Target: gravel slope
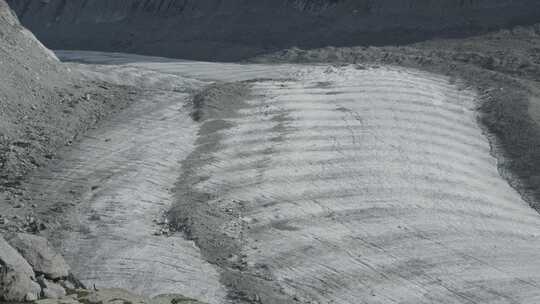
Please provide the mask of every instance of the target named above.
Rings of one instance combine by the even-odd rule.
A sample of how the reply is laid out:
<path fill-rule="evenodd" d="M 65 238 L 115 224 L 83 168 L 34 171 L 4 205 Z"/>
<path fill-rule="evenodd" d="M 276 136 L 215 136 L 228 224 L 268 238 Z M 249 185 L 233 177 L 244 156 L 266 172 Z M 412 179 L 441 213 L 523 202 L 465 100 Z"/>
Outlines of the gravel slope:
<path fill-rule="evenodd" d="M 71 143 L 82 133 L 103 117 L 128 104 L 127 88 L 96 82 L 87 81 L 68 67 L 59 63 L 55 55 L 44 47 L 29 31 L 22 27 L 6 3 L 2 0 L 0 4 L 0 205 L 0 230 L 16 230 L 26 223 L 26 216 L 31 216 L 33 211 L 30 205 L 20 201 L 25 191 L 19 186 L 28 173 L 51 160 L 60 148 Z"/>

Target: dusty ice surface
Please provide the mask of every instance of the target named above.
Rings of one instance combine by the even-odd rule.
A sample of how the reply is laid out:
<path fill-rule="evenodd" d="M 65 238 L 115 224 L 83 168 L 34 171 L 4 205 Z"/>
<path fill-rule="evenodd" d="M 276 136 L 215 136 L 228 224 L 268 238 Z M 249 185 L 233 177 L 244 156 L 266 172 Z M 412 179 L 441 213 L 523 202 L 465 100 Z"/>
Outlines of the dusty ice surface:
<path fill-rule="evenodd" d="M 67 198 L 63 194 L 82 189 L 75 227 L 62 242 L 64 253 L 74 272 L 87 286 L 100 288 L 119 287 L 150 296 L 167 293 L 179 293 L 211 303 L 222 303 L 225 296 L 225 290 L 220 283 L 217 270 L 205 261 L 196 245 L 178 233 L 169 237 L 153 235 L 163 227 L 155 223 L 163 221 L 163 214 L 173 203 L 172 189 L 181 169 L 180 161 L 191 152 L 197 129 L 188 114 L 188 92 L 205 84 L 199 81 L 171 75 L 164 75 L 147 70 L 116 66 L 102 67 L 97 66 L 80 68 L 88 77 L 140 86 L 148 90 L 148 94 L 127 110 L 86 135 L 84 139 L 66 153 L 51 175 L 37 178 L 45 195 L 51 200 Z"/>
<path fill-rule="evenodd" d="M 80 52 L 58 52 L 61 58 L 97 63 L 99 65 L 75 67 L 76 71 L 91 79 L 98 79 L 120 84 L 134 85 L 147 91 L 145 97 L 123 112 L 86 135 L 83 140 L 64 153 L 62 161 L 54 166 L 49 174 L 34 177 L 33 182 L 45 201 L 66 201 L 72 198 L 70 194 L 76 192 L 80 202 L 74 215 L 74 227 L 61 242 L 63 252 L 74 272 L 87 286 L 100 288 L 118 287 L 151 296 L 161 294 L 178 293 L 210 303 L 221 303 L 225 301 L 226 291 L 219 279 L 218 269 L 206 262 L 194 242 L 185 239 L 181 232 L 168 237 L 153 235 L 163 227 L 158 224 L 174 201 L 173 189 L 182 169 L 181 161 L 192 152 L 199 126 L 190 118 L 190 94 L 217 80 L 239 80 L 280 75 L 274 68 L 266 69 L 256 66 L 246 68 L 241 65 L 215 64 L 175 61 L 168 63 L 133 55 Z"/>
<path fill-rule="evenodd" d="M 225 231 L 242 236 L 245 262 L 251 271 L 266 276 L 270 273 L 283 291 L 292 298 L 324 303 L 534 303 L 539 301 L 540 218 L 499 175 L 487 141 L 476 121 L 474 93 L 452 84 L 446 78 L 398 68 L 365 68 L 349 66 L 345 67 L 298 67 L 296 80 L 259 82 L 254 85 L 255 96 L 239 117 L 229 119 L 234 127 L 224 130 L 218 151 L 212 154 L 213 161 L 197 170 L 201 176 L 209 177 L 193 187 L 218 198 L 207 204 L 228 206 L 242 202 L 242 219 L 220 227 Z M 245 227 L 239 234 L 237 226 Z"/>
<path fill-rule="evenodd" d="M 489 155 L 489 144 L 475 121 L 475 94 L 450 83 L 448 79 L 421 72 L 385 67 L 376 68 L 312 66 L 223 64 L 182 61 L 117 54 L 61 52 L 58 57 L 116 66 L 98 66 L 86 72 L 95 77 L 163 89 L 92 133 L 76 147 L 60 169 L 44 184 L 52 192 L 71 183 L 100 185 L 87 190 L 79 213 L 81 228 L 64 241 L 64 249 L 77 274 L 88 284 L 125 287 L 147 294 L 176 292 L 214 303 L 224 303 L 226 291 L 219 281 L 219 270 L 205 262 L 198 247 L 178 234 L 168 238 L 151 235 L 158 228 L 152 220 L 174 203 L 171 190 L 182 169 L 179 162 L 195 151 L 198 126 L 188 117 L 187 93 L 214 81 L 261 79 L 253 83 L 253 98 L 229 120 L 233 127 L 222 129 L 217 151 L 211 152 L 212 160 L 193 171 L 203 177 L 192 188 L 219 198 L 202 203 L 225 208 L 241 204 L 241 218 L 215 228 L 216 232 L 241 236 L 242 251 L 248 272 L 271 278 L 288 298 L 321 303 L 538 303 L 540 299 L 540 218 L 497 173 L 495 159 Z"/>

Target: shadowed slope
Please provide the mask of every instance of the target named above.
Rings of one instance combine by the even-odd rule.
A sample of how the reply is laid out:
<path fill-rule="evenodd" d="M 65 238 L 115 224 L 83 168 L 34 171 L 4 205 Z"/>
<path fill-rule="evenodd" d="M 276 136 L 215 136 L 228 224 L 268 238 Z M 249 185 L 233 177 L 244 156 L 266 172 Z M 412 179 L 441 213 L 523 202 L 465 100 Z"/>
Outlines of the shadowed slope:
<path fill-rule="evenodd" d="M 458 36 L 510 25 L 533 23 L 539 20 L 540 3 L 535 0 L 478 0 L 472 1 L 438 0 L 256 0 L 249 1 L 235 0 L 152 0 L 148 1 L 134 0 L 113 1 L 93 0 L 52 0 L 48 1 L 10 0 L 11 4 L 24 23 L 48 46 L 55 49 L 80 49 L 129 52 L 180 58 L 212 60 L 236 60 L 250 57 L 261 53 L 294 46 L 309 48 L 332 45 L 339 46 L 385 44 L 398 44 L 421 40 L 436 36 Z"/>

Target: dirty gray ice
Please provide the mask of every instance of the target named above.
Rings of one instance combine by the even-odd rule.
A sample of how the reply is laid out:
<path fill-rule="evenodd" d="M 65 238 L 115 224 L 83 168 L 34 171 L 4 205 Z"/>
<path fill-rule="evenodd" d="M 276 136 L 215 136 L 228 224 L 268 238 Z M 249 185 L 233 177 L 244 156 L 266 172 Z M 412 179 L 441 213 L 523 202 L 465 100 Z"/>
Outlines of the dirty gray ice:
<path fill-rule="evenodd" d="M 79 228 L 68 233 L 61 246 L 76 275 L 91 286 L 117 286 L 145 294 L 180 293 L 212 303 L 227 303 L 227 288 L 220 282 L 220 268 L 207 262 L 196 244 L 179 233 L 169 237 L 152 235 L 159 228 L 154 220 L 175 203 L 172 191 L 182 171 L 182 161 L 197 148 L 200 124 L 189 118 L 190 94 L 216 81 L 237 81 L 254 79 L 251 95 L 230 123 L 232 127 L 224 129 L 210 161 L 196 168 L 201 181 L 189 187 L 217 198 L 205 203 L 221 208 L 242 202 L 242 215 L 218 229 L 234 237 L 242 226 L 242 253 L 251 272 L 263 268 L 288 297 L 319 303 L 540 303 L 540 263 L 531 262 L 540 259 L 540 218 L 498 174 L 496 160 L 491 156 L 489 143 L 476 121 L 476 93 L 444 77 L 418 71 L 386 66 L 268 65 L 206 63 L 130 55 L 89 52 L 57 52 L 60 58 L 92 63 L 78 67 L 86 76 L 147 88 L 148 93 L 128 109 L 95 130 L 68 151 L 52 177 L 34 177 L 34 183 L 46 193 L 56 193 L 75 184 L 95 184 L 99 187 L 87 189 L 77 213 Z"/>

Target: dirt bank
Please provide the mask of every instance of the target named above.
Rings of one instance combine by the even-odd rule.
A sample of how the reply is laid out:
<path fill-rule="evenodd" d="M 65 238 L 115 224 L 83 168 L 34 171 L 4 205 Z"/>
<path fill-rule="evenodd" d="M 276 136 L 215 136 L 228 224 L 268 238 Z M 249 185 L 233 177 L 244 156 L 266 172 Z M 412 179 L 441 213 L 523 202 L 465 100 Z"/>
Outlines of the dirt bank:
<path fill-rule="evenodd" d="M 291 49 L 253 59 L 252 62 L 291 62 L 306 63 L 323 62 L 327 63 L 388 64 L 417 68 L 450 76 L 456 79 L 464 79 L 469 86 L 474 87 L 482 94 L 479 120 L 491 142 L 493 152 L 498 160 L 499 171 L 522 195 L 536 210 L 540 211 L 540 132 L 540 41 L 540 24 L 515 28 L 463 39 L 437 39 L 402 47 L 373 47 L 327 48 L 307 50 Z"/>

